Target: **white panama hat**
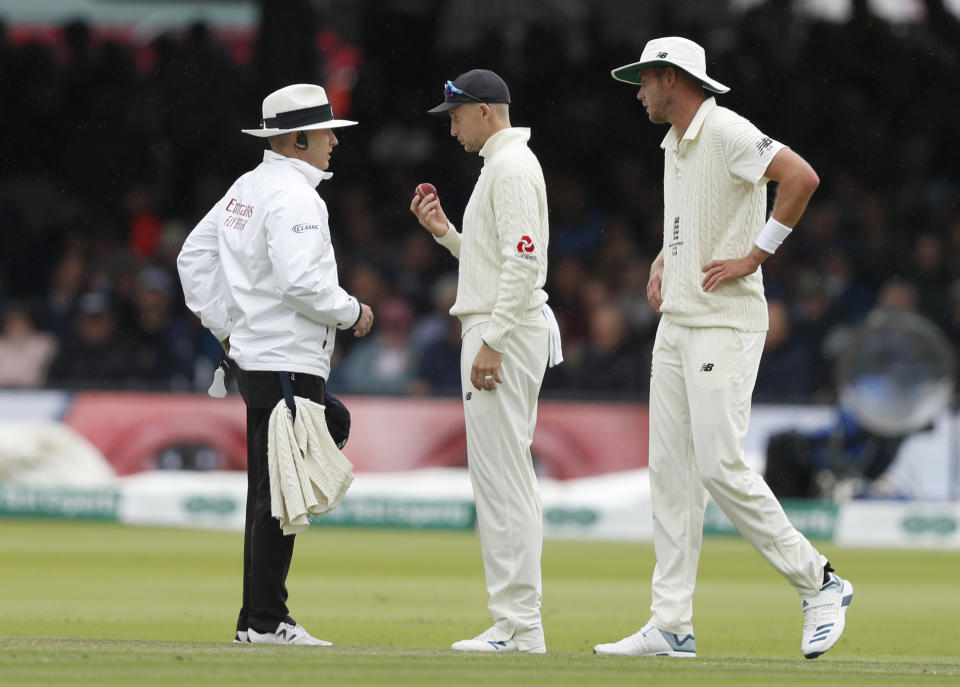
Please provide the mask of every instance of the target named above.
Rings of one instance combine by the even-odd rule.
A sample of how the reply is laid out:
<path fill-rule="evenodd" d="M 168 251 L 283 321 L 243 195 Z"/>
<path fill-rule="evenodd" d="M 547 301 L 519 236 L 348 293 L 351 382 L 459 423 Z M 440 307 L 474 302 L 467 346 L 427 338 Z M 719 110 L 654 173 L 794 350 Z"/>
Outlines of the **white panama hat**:
<path fill-rule="evenodd" d="M 688 73 L 699 81 L 706 90 L 720 94 L 728 92 L 730 88 L 706 75 L 705 51 L 700 45 L 688 39 L 680 37 L 662 37 L 647 41 L 639 61 L 612 70 L 611 74 L 614 79 L 631 84 L 640 85 L 638 74 L 640 69 L 658 66 L 674 66 Z"/>
<path fill-rule="evenodd" d="M 263 100 L 261 128 L 243 129 L 243 133 L 263 138 L 295 131 L 329 129 L 357 125 L 355 121 L 335 119 L 324 88 L 311 84 L 294 84 L 280 89 L 270 94 Z"/>

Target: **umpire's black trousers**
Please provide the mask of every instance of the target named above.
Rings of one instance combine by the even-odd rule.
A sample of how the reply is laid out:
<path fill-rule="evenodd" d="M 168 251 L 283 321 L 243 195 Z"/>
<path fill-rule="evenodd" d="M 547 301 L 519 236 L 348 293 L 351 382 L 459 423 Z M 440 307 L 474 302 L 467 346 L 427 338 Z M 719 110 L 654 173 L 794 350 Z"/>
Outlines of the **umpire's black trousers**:
<path fill-rule="evenodd" d="M 252 627 L 259 632 L 274 632 L 281 621 L 292 622 L 286 603 L 288 594 L 285 583 L 294 549 L 294 535 L 283 535 L 279 521 L 272 516 L 270 486 L 267 457 L 269 419 L 274 408 L 283 398 L 279 374 L 289 374 L 295 395 L 323 404 L 325 399 L 325 379 L 314 375 L 256 371 L 247 372 L 234 365 L 238 386 L 247 408 L 247 458 L 248 485 L 244 539 L 243 584 L 242 606 L 237 623 L 237 630 L 245 631 Z"/>

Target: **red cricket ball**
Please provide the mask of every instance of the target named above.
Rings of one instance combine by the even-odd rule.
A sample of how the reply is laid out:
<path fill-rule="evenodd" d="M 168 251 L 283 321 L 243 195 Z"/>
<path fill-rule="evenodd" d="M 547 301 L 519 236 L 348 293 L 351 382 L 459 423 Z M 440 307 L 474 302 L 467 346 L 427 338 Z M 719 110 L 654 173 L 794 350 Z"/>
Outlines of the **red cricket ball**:
<path fill-rule="evenodd" d="M 417 195 L 421 198 L 424 198 L 429 195 L 433 194 L 438 197 L 437 190 L 431 183 L 424 182 L 418 185 L 415 190 Z"/>

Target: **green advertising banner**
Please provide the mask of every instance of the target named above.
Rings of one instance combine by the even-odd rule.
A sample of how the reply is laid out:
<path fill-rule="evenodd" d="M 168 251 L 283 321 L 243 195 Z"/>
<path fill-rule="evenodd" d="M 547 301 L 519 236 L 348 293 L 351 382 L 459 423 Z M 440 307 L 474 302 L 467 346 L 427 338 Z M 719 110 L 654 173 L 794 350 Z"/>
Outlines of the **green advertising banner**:
<path fill-rule="evenodd" d="M 114 520 L 118 518 L 118 504 L 121 498 L 119 490 L 111 488 L 92 489 L 59 487 L 41 487 L 29 485 L 0 483 L 0 516 L 51 517 L 74 519 L 91 519 Z"/>
<path fill-rule="evenodd" d="M 836 504 L 801 500 L 784 500 L 782 504 L 790 522 L 807 538 L 832 539 L 836 529 L 840 507 Z M 704 534 L 723 535 L 735 535 L 739 534 L 734 526 L 723 512 L 715 503 L 711 502 L 707 506 L 704 523 Z"/>
<path fill-rule="evenodd" d="M 338 508 L 318 518 L 312 517 L 312 523 L 327 526 L 385 527 L 422 529 L 473 529 L 476 521 L 476 511 L 472 501 L 447 501 L 424 499 L 399 499 L 368 497 L 352 498 L 348 496 L 341 503 Z"/>

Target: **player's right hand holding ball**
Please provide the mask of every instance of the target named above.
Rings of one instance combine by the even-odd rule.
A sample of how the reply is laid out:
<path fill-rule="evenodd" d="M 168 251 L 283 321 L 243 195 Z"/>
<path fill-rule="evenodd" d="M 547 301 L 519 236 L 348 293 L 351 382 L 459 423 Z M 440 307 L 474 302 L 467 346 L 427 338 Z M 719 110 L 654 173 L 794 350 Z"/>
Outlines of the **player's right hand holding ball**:
<path fill-rule="evenodd" d="M 420 224 L 436 237 L 441 238 L 447 233 L 449 224 L 446 216 L 441 207 L 437 194 L 436 188 L 431 183 L 421 183 L 416 188 L 410 207 L 411 212 L 416 216 Z"/>

